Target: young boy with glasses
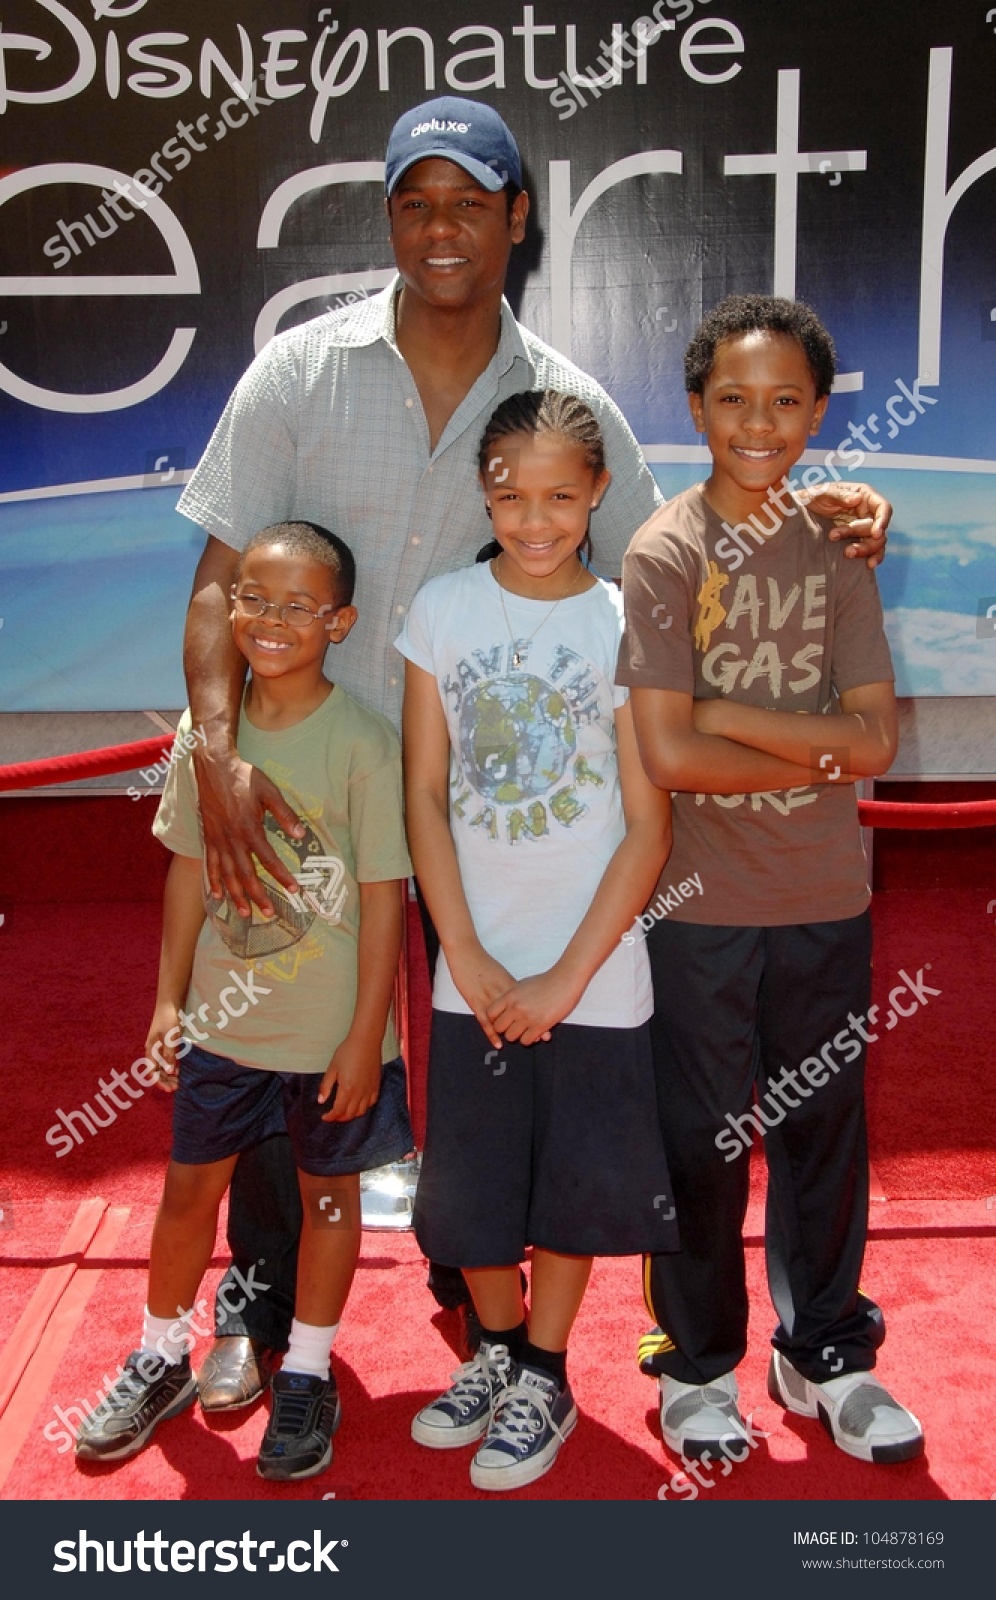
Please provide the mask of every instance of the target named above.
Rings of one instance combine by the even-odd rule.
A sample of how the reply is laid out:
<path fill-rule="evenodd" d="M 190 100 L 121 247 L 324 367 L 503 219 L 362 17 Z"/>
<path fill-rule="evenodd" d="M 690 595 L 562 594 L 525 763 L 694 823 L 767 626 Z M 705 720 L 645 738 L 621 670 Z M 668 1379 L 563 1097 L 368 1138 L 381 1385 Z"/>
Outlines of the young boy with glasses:
<path fill-rule="evenodd" d="M 290 1346 L 271 1382 L 272 1410 L 256 1464 L 260 1476 L 281 1481 L 312 1476 L 328 1466 L 341 1409 L 328 1358 L 355 1270 L 360 1236 L 359 1172 L 398 1159 L 414 1145 L 390 1005 L 402 937 L 402 883 L 411 873 L 403 826 L 399 741 L 387 719 L 363 708 L 322 673 L 327 644 L 343 642 L 356 621 L 353 556 L 341 539 L 315 524 L 292 521 L 258 532 L 245 547 L 231 592 L 233 639 L 252 670 L 237 732 L 239 753 L 278 782 L 304 824 L 296 838 L 268 819 L 269 840 L 300 886 L 294 893 L 268 879 L 275 914 L 242 916 L 228 898 L 207 898 L 194 771 L 189 752 L 171 766 L 153 831 L 174 852 L 167 879 L 159 985 L 146 1051 L 160 1062 L 162 1086 L 175 1091 L 172 1153 L 153 1235 L 143 1336 L 110 1394 L 80 1429 L 75 1452 L 83 1460 L 120 1461 L 143 1449 L 159 1422 L 192 1404 L 197 1386 L 191 1371 L 189 1323 L 215 1241 L 218 1211 L 240 1152 L 277 1133 L 290 1134 L 304 1211 Z M 188 710 L 177 733 L 190 727 Z"/>

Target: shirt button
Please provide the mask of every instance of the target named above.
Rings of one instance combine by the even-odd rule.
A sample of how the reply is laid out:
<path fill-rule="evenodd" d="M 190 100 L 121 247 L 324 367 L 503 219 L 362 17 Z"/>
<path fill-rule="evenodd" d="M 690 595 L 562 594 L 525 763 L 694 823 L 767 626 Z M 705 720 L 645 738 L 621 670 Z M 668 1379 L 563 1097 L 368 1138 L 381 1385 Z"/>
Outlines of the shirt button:
<path fill-rule="evenodd" d="M 416 547 L 420 545 L 422 541 L 420 536 L 416 535 L 411 538 L 411 544 Z"/>
<path fill-rule="evenodd" d="M 412 397 L 406 397 L 405 404 L 406 408 L 411 409 L 414 403 Z"/>
<path fill-rule="evenodd" d="M 397 677 L 393 676 L 389 678 L 389 687 L 396 687 L 398 683 Z"/>
<path fill-rule="evenodd" d="M 397 604 L 395 607 L 395 611 L 397 615 L 404 615 L 407 608 L 401 604 Z"/>

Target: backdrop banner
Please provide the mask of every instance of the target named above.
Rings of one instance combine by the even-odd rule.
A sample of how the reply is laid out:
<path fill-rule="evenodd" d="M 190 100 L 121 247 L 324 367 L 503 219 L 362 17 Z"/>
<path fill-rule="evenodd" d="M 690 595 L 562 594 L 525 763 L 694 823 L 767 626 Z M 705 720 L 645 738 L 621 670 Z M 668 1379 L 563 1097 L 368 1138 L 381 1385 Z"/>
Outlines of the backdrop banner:
<path fill-rule="evenodd" d="M 533 205 L 527 241 L 515 254 L 508 294 L 520 319 L 601 381 L 625 412 L 666 495 L 702 477 L 706 455 L 686 415 L 681 356 L 700 315 L 727 292 L 757 290 L 809 299 L 833 330 L 842 369 L 806 479 L 865 478 L 892 498 L 897 510 L 881 584 L 902 695 L 996 694 L 996 14 L 974 0 L 931 6 L 868 0 L 658 0 L 654 3 L 491 0 L 484 22 L 455 0 L 320 6 L 317 0 L 0 0 L 0 705 L 10 711 L 176 708 L 186 702 L 179 659 L 183 616 L 202 534 L 173 508 L 237 377 L 274 332 L 381 288 L 392 274 L 383 202 L 383 153 L 391 122 L 407 107 L 438 93 L 464 93 L 495 104 L 518 137 Z"/>

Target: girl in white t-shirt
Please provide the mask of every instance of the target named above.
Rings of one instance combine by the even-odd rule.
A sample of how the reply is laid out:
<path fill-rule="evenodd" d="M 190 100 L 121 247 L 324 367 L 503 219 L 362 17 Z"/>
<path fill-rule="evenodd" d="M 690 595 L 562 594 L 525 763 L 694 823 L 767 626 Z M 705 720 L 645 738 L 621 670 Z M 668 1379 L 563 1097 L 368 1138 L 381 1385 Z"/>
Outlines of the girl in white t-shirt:
<path fill-rule="evenodd" d="M 602 435 L 592 410 L 576 396 L 541 390 L 510 397 L 493 414 L 480 448 L 481 480 L 497 543 L 494 560 L 433 579 L 416 596 L 397 644 L 407 661 L 403 724 L 409 840 L 415 869 L 441 944 L 434 980 L 426 1143 L 415 1211 L 416 1237 L 430 1260 L 462 1268 L 484 1333 L 478 1354 L 413 1422 L 414 1439 L 432 1449 L 478 1444 L 470 1475 L 477 1488 L 518 1488 L 547 1472 L 578 1417 L 565 1369 L 568 1338 L 596 1256 L 675 1249 L 676 1229 L 660 1129 L 647 1024 L 653 1004 L 644 939 L 629 932 L 657 882 L 670 846 L 669 800 L 642 771 L 626 691 L 613 684 L 623 615 L 620 591 L 595 577 L 579 558 L 591 514 L 609 488 Z M 528 1323 L 518 1264 L 533 1247 Z"/>

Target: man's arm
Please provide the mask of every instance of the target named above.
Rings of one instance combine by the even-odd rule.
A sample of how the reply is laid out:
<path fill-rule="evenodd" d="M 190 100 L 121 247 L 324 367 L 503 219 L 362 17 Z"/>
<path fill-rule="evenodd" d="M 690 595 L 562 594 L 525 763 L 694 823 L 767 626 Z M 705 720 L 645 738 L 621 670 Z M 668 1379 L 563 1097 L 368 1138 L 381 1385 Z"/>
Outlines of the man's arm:
<path fill-rule="evenodd" d="M 898 740 L 898 721 L 892 681 L 872 684 L 849 690 L 840 695 L 841 714 L 826 718 L 816 714 L 767 710 L 722 698 L 694 701 L 693 722 L 698 733 L 710 734 L 797 765 L 806 764 L 813 771 L 813 753 L 823 744 L 846 753 L 847 774 L 851 777 L 872 776 L 886 772 L 894 759 Z"/>
<path fill-rule="evenodd" d="M 200 813 L 204 832 L 205 863 L 212 894 L 219 899 L 224 889 L 241 915 L 249 916 L 251 900 L 266 914 L 272 914 L 273 906 L 253 864 L 252 855 L 285 887 L 296 893 L 297 882 L 269 845 L 263 825 L 263 815 L 269 810 L 283 829 L 298 838 L 304 833 L 301 821 L 272 782 L 239 757 L 235 743 L 246 662 L 234 644 L 230 620 L 230 594 L 239 552 L 209 535 L 195 574 L 184 637 L 184 666 L 193 727 L 203 731 L 205 743 L 194 756 Z"/>
<path fill-rule="evenodd" d="M 699 731 L 695 725 L 693 696 L 675 691 L 632 687 L 631 694 L 634 722 L 641 758 L 648 776 L 659 788 L 689 792 L 724 794 L 762 792 L 804 786 L 821 781 L 830 781 L 829 774 L 816 774 L 807 763 L 792 762 L 712 733 Z"/>

